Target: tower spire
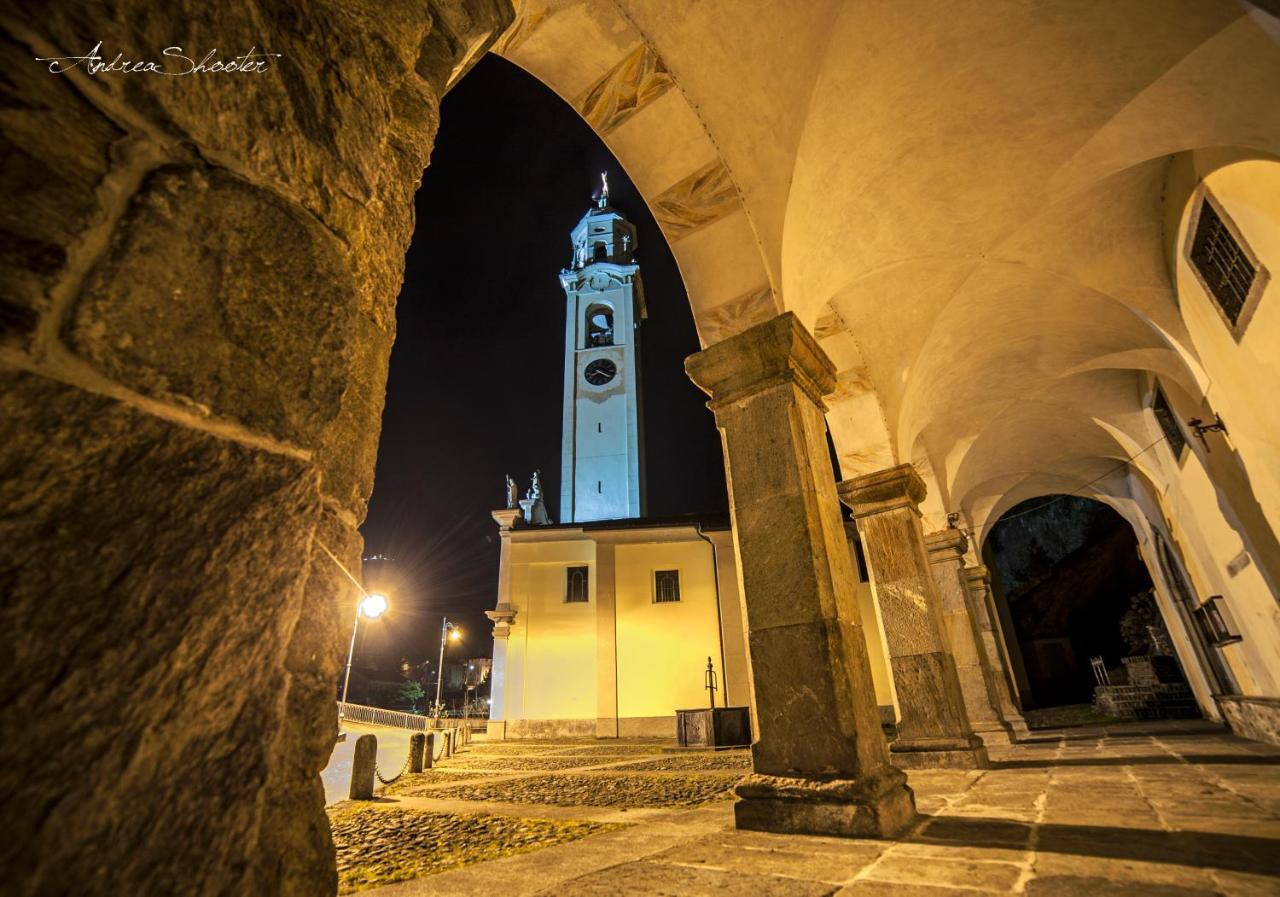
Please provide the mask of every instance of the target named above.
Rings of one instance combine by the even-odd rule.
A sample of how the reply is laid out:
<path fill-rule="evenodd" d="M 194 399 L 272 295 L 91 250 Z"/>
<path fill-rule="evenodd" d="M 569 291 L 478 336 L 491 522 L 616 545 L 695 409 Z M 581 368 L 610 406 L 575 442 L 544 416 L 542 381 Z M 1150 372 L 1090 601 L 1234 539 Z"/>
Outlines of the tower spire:
<path fill-rule="evenodd" d="M 602 188 L 598 203 L 598 208 L 603 209 L 608 208 L 609 194 L 609 187 L 607 177 L 607 171 L 601 172 L 602 184 Z"/>

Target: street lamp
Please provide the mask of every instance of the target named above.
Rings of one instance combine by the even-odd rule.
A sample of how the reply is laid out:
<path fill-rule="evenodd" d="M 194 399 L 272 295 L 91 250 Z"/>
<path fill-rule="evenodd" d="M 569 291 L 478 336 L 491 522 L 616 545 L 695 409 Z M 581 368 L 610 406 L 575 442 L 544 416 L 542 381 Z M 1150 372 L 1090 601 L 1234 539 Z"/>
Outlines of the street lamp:
<path fill-rule="evenodd" d="M 354 650 L 359 621 L 362 616 L 372 620 L 381 616 L 388 610 L 388 602 L 386 596 L 376 593 L 368 594 L 357 604 L 355 618 L 346 667 L 342 696 L 342 704 L 346 703 Z"/>
<path fill-rule="evenodd" d="M 435 715 L 438 720 L 441 716 L 441 696 L 444 654 L 447 640 L 458 640 L 461 636 L 461 630 L 444 616 L 442 622 L 440 656 L 437 672 L 437 686 L 435 702 Z"/>

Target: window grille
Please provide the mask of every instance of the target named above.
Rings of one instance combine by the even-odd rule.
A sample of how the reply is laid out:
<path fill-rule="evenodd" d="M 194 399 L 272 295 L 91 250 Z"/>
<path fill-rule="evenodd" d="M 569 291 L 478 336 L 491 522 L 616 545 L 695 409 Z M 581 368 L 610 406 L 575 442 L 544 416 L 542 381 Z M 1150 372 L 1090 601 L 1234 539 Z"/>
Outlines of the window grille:
<path fill-rule="evenodd" d="M 1189 257 L 1204 284 L 1232 326 L 1238 325 L 1257 274 L 1257 269 L 1207 196 L 1201 198 L 1201 206 Z"/>
<path fill-rule="evenodd" d="M 1180 459 L 1187 444 L 1185 436 L 1163 392 L 1157 387 L 1152 406 L 1152 411 L 1164 435 L 1175 458 Z"/>
<path fill-rule="evenodd" d="M 567 567 L 566 580 L 566 603 L 584 603 L 588 601 L 588 567 L 584 566 Z"/>
<path fill-rule="evenodd" d="M 655 572 L 655 603 L 680 602 L 680 583 L 678 570 L 661 570 Z"/>

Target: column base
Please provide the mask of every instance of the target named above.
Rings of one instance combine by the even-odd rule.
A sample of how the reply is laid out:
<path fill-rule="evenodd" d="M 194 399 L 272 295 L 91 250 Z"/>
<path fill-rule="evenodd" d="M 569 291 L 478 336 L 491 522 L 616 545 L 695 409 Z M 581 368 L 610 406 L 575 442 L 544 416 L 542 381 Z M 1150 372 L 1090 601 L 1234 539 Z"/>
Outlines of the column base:
<path fill-rule="evenodd" d="M 914 795 L 900 770 L 887 766 L 875 774 L 857 780 L 797 778 L 753 774 L 742 780 L 734 789 L 739 798 L 735 806 L 735 824 L 740 829 L 771 832 L 869 838 L 891 838 L 904 830 L 915 821 Z"/>
<path fill-rule="evenodd" d="M 1027 740 L 1031 735 L 1024 718 L 1020 715 L 1014 716 L 1005 713 L 1004 717 L 1005 725 L 1009 727 L 1015 742 Z"/>
<path fill-rule="evenodd" d="M 898 739 L 889 745 L 891 763 L 901 769 L 976 769 L 989 768 L 990 762 L 986 749 L 978 737 L 974 735 L 966 739 Z"/>
<path fill-rule="evenodd" d="M 972 723 L 974 733 L 981 741 L 984 747 L 1000 747 L 1013 745 L 1015 741 L 1013 734 L 1004 724 L 995 721 L 987 722 Z"/>

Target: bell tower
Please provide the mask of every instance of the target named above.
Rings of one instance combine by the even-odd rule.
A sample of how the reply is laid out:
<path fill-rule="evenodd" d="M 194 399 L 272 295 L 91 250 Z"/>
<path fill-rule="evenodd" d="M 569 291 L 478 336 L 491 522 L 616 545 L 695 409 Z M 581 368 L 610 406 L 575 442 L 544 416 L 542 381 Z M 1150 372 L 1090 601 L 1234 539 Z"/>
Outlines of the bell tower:
<path fill-rule="evenodd" d="M 573 264 L 559 274 L 566 298 L 565 375 L 560 519 L 565 523 L 636 518 L 645 514 L 644 471 L 639 364 L 639 324 L 647 317 L 638 265 L 634 262 L 636 239 L 634 226 L 609 204 L 607 176 L 603 174 L 600 197 L 572 230 Z"/>

